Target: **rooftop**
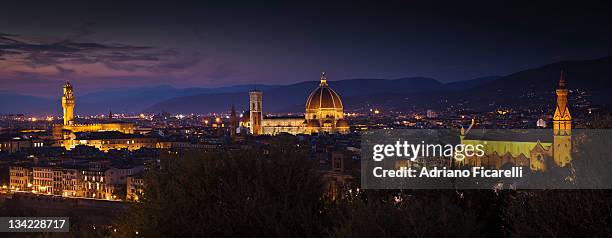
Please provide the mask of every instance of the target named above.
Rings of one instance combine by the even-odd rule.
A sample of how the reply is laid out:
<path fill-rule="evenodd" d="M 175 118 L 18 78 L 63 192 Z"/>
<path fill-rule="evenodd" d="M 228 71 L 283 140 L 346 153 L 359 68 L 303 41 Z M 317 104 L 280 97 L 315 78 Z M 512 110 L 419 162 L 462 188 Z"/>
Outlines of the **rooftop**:
<path fill-rule="evenodd" d="M 115 131 L 105 131 L 103 132 L 77 132 L 75 133 L 77 141 L 78 140 L 90 140 L 111 139 L 125 139 L 139 138 L 143 138 L 147 137 L 139 134 L 126 134 L 121 132 Z"/>
<path fill-rule="evenodd" d="M 466 140 L 496 141 L 528 142 L 535 142 L 539 141 L 543 143 L 552 143 L 553 139 L 553 131 L 549 129 L 538 129 L 522 130 L 500 129 L 471 129 L 468 133 L 464 138 Z"/>

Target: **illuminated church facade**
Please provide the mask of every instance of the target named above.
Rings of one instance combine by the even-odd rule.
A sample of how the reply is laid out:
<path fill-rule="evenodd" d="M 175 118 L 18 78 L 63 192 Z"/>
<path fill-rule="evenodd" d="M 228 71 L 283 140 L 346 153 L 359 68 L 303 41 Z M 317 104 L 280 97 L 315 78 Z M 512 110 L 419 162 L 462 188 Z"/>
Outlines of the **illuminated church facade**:
<path fill-rule="evenodd" d="M 311 92 L 306 101 L 304 116 L 265 117 L 263 113 L 263 92 L 256 90 L 249 91 L 249 112 L 245 114 L 241 121 L 241 126 L 246 128 L 254 135 L 275 135 L 280 133 L 299 134 L 332 133 L 349 133 L 349 126 L 344 118 L 343 105 L 339 95 L 334 90 L 329 87 L 325 73 L 322 71 L 319 86 Z"/>
<path fill-rule="evenodd" d="M 564 73 L 561 72 L 560 80 L 556 93 L 557 97 L 556 106 L 553 118 L 553 126 L 552 131 L 548 130 L 530 130 L 527 132 L 522 132 L 496 133 L 497 130 L 474 130 L 472 129 L 475 124 L 474 119 L 467 130 L 461 129 L 460 139 L 462 144 L 484 145 L 485 156 L 479 157 L 467 157 L 461 163 L 470 166 L 480 166 L 496 168 L 500 168 L 507 165 L 527 167 L 534 171 L 546 171 L 552 166 L 564 167 L 571 162 L 572 134 L 572 118 L 570 114 L 567 97 L 568 95 L 567 82 Z"/>

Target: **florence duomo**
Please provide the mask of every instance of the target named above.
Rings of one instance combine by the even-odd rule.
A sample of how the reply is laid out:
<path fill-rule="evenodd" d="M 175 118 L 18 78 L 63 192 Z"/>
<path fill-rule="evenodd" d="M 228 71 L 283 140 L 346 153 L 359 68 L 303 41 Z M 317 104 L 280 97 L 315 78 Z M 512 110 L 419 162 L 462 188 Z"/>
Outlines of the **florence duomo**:
<path fill-rule="evenodd" d="M 252 135 L 273 135 L 281 133 L 298 134 L 333 133 L 349 133 L 349 126 L 344 117 L 343 105 L 339 95 L 334 90 L 330 88 L 325 72 L 321 72 L 319 87 L 311 92 L 306 101 L 304 116 L 264 117 L 263 110 L 263 92 L 258 90 L 253 90 L 249 92 L 250 104 L 250 109 L 242 119 L 241 125 L 249 130 Z"/>

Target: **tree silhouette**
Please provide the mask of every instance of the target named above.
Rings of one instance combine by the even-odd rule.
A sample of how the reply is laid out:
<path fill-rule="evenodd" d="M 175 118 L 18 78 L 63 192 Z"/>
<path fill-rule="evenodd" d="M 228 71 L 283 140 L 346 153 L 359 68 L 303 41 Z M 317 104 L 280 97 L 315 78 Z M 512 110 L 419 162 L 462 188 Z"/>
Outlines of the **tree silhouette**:
<path fill-rule="evenodd" d="M 313 162 L 309 160 L 297 149 L 287 150 L 287 146 L 277 147 L 273 146 L 267 154 L 260 151 L 250 151 L 219 153 L 184 153 L 161 157 L 161 169 L 150 171 L 146 177 L 146 189 L 143 202 L 136 205 L 129 216 L 118 224 L 121 236 L 167 237 L 171 236 L 184 237 L 246 237 L 287 237 L 291 236 L 306 237 L 317 237 L 322 235 L 323 227 L 323 186 L 321 176 L 314 168 Z"/>

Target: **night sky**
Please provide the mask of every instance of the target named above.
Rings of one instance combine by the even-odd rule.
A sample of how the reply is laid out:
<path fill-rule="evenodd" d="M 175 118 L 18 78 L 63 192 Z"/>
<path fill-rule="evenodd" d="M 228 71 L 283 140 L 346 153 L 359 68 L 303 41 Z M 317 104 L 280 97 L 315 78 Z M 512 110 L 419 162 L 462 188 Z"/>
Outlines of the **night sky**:
<path fill-rule="evenodd" d="M 492 75 L 503 75 L 561 60 L 592 59 L 612 54 L 611 7 L 579 1 L 572 3 L 519 3 L 515 1 L 497 1 L 462 3 L 437 2 L 430 4 L 404 3 L 409 1 L 338 1 L 333 3 L 312 1 L 300 4 L 280 3 L 241 3 L 237 1 L 218 1 L 223 3 L 165 3 L 123 1 L 115 3 L 106 0 L 93 5 L 90 1 L 67 2 L 59 4 L 19 1 L 15 3 L 3 2 L 0 7 L 0 93 L 7 92 L 42 96 L 55 96 L 63 81 L 70 80 L 81 93 L 110 88 L 127 88 L 162 85 L 178 87 L 212 87 L 242 84 L 285 84 L 318 79 L 319 71 L 326 71 L 330 80 L 353 78 L 394 78 L 418 76 L 430 77 L 447 82 Z"/>

